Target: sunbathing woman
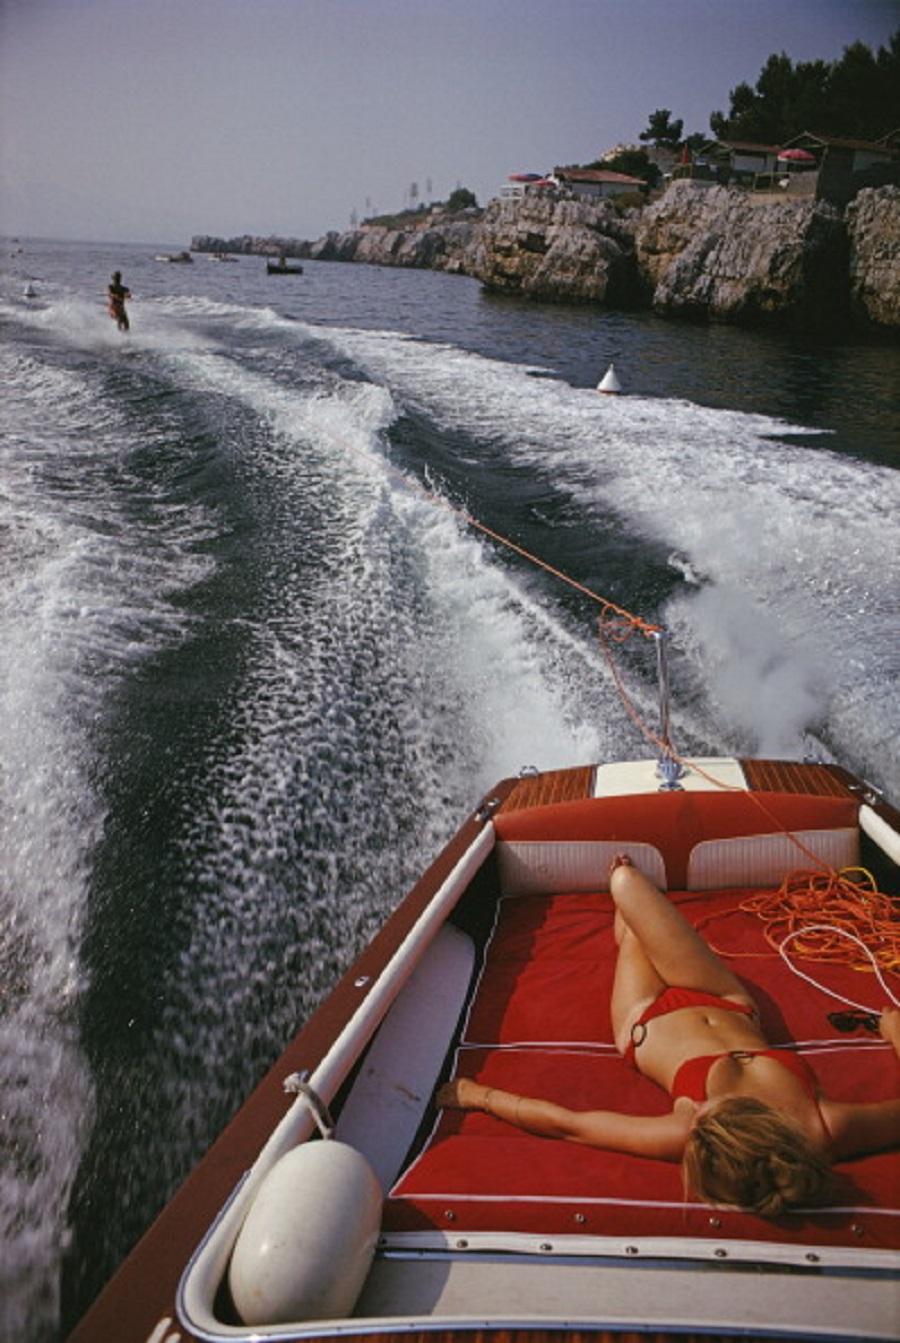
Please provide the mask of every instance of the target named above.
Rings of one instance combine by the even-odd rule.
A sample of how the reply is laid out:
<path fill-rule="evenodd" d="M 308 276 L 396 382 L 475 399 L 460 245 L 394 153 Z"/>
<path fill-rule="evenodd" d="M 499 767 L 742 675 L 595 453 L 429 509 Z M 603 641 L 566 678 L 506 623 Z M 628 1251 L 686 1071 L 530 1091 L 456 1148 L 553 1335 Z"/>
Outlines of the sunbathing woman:
<path fill-rule="evenodd" d="M 830 1163 L 900 1143 L 900 1099 L 865 1104 L 840 1102 L 823 1096 L 807 1063 L 794 1051 L 769 1048 L 759 1026 L 757 1010 L 746 989 L 669 900 L 627 858 L 616 857 L 610 875 L 618 953 L 611 999 L 612 1027 L 617 1048 L 640 1072 L 671 1093 L 672 1111 L 664 1116 L 640 1116 L 609 1111 L 577 1112 L 547 1101 L 520 1096 L 461 1077 L 439 1090 L 436 1102 L 443 1107 L 481 1110 L 535 1134 L 628 1153 L 682 1162 L 687 1190 L 710 1203 L 744 1208 L 771 1217 L 791 1206 L 815 1204 L 827 1191 Z M 900 1056 L 900 1009 L 885 1006 L 880 1018 L 880 1032 Z"/>

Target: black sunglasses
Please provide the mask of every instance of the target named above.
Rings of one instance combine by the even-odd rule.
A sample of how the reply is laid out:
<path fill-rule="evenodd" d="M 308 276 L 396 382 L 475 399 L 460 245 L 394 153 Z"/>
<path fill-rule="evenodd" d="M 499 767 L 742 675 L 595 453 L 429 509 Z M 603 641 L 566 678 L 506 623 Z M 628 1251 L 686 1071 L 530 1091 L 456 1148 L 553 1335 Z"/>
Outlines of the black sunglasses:
<path fill-rule="evenodd" d="M 827 1014 L 828 1021 L 838 1031 L 844 1033 L 851 1032 L 859 1028 L 863 1028 L 870 1032 L 877 1032 L 879 1028 L 880 1014 L 861 1011 L 849 1010 L 845 1011 L 837 1011 Z"/>

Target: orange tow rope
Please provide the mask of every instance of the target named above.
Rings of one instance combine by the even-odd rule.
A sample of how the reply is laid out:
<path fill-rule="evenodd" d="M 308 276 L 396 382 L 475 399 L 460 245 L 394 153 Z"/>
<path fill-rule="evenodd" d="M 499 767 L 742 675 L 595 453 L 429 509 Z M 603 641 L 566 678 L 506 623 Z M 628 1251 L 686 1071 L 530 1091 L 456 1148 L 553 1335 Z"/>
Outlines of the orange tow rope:
<path fill-rule="evenodd" d="M 900 972 L 900 919 L 890 898 L 878 890 L 874 877 L 865 868 L 845 868 L 837 872 L 796 871 L 787 875 L 777 892 L 761 892 L 742 902 L 738 908 L 756 915 L 763 921 L 765 940 L 778 954 L 787 937 L 791 938 L 795 954 L 814 961 L 850 964 L 854 969 L 870 971 L 873 965 L 851 945 L 845 934 L 851 934 L 868 949 L 875 963 L 885 971 Z"/>
<path fill-rule="evenodd" d="M 874 975 L 887 1000 L 900 1007 L 900 1000 L 884 976 L 900 973 L 900 919 L 892 899 L 878 890 L 874 877 L 866 868 L 850 867 L 835 871 L 794 871 L 785 877 L 778 891 L 763 891 L 740 902 L 733 910 L 755 914 L 764 922 L 763 935 L 771 950 L 766 952 L 727 951 L 709 942 L 710 948 L 720 956 L 748 958 L 780 957 L 795 975 L 846 1006 L 877 1013 L 878 1007 L 858 1002 L 820 982 L 794 965 L 790 956 L 821 963 L 837 964 Z M 710 915 L 696 924 L 697 928 L 726 916 L 727 912 Z"/>
<path fill-rule="evenodd" d="M 632 632 L 639 631 L 647 638 L 662 632 L 662 627 L 646 621 L 599 594 L 513 541 L 492 529 L 469 513 L 436 495 L 427 492 L 429 497 L 447 506 L 470 526 L 518 554 L 600 605 L 602 609 L 600 622 L 615 621 L 617 626 L 624 630 L 622 639 L 629 637 Z"/>

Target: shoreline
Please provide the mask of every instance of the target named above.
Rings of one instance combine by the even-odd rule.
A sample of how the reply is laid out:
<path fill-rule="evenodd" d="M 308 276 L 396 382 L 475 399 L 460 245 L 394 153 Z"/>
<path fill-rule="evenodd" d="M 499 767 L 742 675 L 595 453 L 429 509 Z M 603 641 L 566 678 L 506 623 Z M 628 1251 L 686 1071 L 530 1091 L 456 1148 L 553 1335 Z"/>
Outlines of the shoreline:
<path fill-rule="evenodd" d="M 845 210 L 814 200 L 779 198 L 761 201 L 738 189 L 677 183 L 652 205 L 619 210 L 612 200 L 590 202 L 550 193 L 490 202 L 484 210 L 433 211 L 413 221 L 413 227 L 369 224 L 341 233 L 333 230 L 317 240 L 251 235 L 227 238 L 195 234 L 190 250 L 441 270 L 474 278 L 489 290 L 552 303 L 596 305 L 612 311 L 645 310 L 672 319 L 825 333 L 865 341 L 892 341 L 900 338 L 900 187 L 865 188 Z"/>

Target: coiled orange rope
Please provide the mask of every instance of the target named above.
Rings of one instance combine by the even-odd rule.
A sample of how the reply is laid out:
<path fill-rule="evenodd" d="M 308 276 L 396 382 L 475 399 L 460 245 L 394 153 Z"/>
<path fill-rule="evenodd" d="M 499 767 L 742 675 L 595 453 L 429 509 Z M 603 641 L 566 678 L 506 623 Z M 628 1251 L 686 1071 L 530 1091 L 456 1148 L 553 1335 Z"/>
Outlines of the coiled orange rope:
<path fill-rule="evenodd" d="M 741 902 L 740 909 L 758 916 L 764 923 L 764 938 L 778 954 L 787 938 L 791 938 L 795 954 L 814 961 L 850 964 L 854 969 L 871 971 L 873 965 L 849 945 L 845 934 L 851 934 L 868 949 L 875 963 L 885 971 L 900 972 L 900 919 L 890 898 L 878 890 L 874 877 L 865 868 L 845 868 L 838 871 L 823 872 L 799 871 L 788 874 L 777 891 L 761 892 Z"/>
<path fill-rule="evenodd" d="M 777 891 L 762 891 L 738 903 L 734 910 L 754 914 L 764 922 L 763 935 L 771 950 L 766 952 L 726 951 L 709 943 L 718 956 L 748 958 L 781 957 L 794 974 L 838 1001 L 865 1011 L 877 1010 L 870 1004 L 859 1003 L 827 987 L 795 966 L 787 953 L 814 962 L 846 965 L 854 970 L 874 974 L 886 998 L 900 1007 L 900 1000 L 885 979 L 885 974 L 900 974 L 900 916 L 890 897 L 879 891 L 874 877 L 866 868 L 850 867 L 839 870 L 795 871 L 786 876 Z M 723 916 L 720 912 L 696 923 L 698 928 Z"/>

